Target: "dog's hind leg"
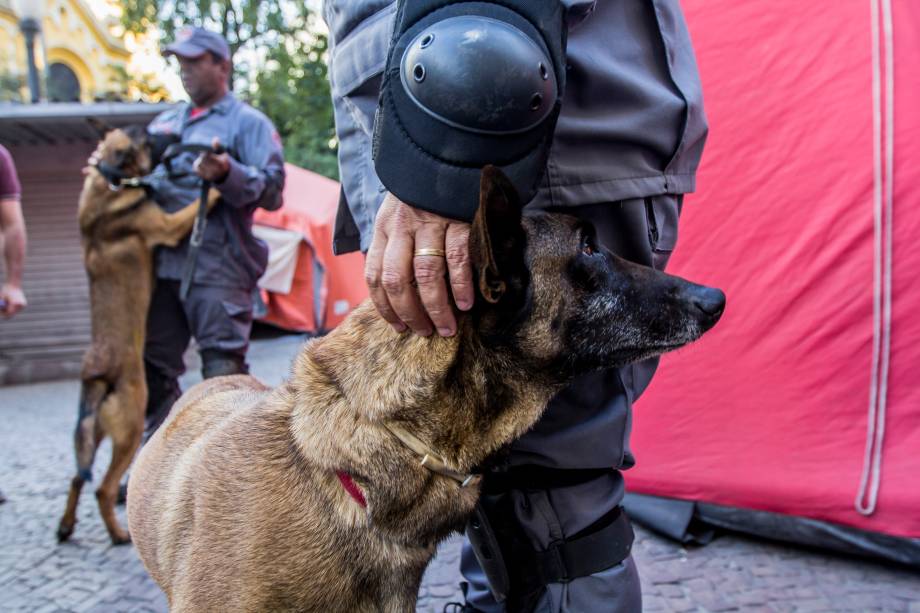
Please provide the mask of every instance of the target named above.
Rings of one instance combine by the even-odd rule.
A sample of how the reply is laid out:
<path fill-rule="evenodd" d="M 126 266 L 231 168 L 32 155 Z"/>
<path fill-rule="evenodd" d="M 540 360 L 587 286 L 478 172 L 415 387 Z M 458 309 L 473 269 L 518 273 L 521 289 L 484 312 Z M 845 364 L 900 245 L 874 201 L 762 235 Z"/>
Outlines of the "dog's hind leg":
<path fill-rule="evenodd" d="M 115 509 L 120 481 L 130 465 L 140 444 L 144 425 L 144 411 L 146 403 L 146 387 L 141 376 L 139 380 L 135 377 L 129 382 L 124 382 L 111 394 L 105 400 L 100 408 L 100 418 L 104 431 L 112 438 L 112 456 L 110 465 L 96 493 L 101 514 L 112 541 L 116 545 L 130 542 L 130 535 L 120 526 L 115 513 Z"/>
<path fill-rule="evenodd" d="M 74 434 L 74 441 L 77 469 L 76 475 L 72 478 L 64 514 L 59 524 L 57 535 L 59 542 L 66 541 L 73 532 L 76 521 L 76 511 L 81 491 L 85 482 L 92 480 L 92 466 L 102 434 L 98 420 L 98 411 L 109 390 L 108 383 L 101 379 L 90 379 L 82 382 L 78 419 Z"/>

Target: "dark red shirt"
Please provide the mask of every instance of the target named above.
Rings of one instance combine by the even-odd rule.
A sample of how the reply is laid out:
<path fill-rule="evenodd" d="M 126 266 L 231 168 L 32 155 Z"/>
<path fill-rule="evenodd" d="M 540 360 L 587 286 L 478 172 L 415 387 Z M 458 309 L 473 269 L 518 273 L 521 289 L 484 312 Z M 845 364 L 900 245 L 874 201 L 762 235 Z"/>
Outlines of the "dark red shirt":
<path fill-rule="evenodd" d="M 21 194 L 21 186 L 17 175 L 16 168 L 11 155 L 5 147 L 0 144 L 0 199 L 19 199 Z"/>

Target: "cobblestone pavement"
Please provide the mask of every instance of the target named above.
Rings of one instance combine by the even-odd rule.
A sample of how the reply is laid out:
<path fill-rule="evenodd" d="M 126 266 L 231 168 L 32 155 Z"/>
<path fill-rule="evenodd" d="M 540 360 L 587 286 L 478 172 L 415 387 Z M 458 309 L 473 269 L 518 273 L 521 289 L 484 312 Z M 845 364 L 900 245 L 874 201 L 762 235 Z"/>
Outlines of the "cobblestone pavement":
<path fill-rule="evenodd" d="M 54 533 L 65 502 L 66 491 L 73 468 L 71 432 L 76 416 L 78 382 L 66 381 L 0 388 L 0 489 L 9 500 L 0 506 L 0 611 L 42 612 L 73 611 L 114 612 L 167 611 L 165 597 L 146 574 L 132 547 L 112 547 L 98 514 L 90 486 L 83 492 L 76 531 L 71 542 L 58 546 Z M 901 568 L 734 536 L 723 536 L 704 548 L 687 549 L 638 528 L 634 553 L 642 575 L 644 604 L 647 612 L 722 611 L 883 611 L 920 613 L 920 574 Z M 459 599 L 458 583 L 459 537 L 443 543 L 437 558 L 427 572 L 419 596 L 418 611 L 439 612 L 447 601 Z M 290 336 L 254 342 L 250 355 L 254 374 L 274 385 L 288 372 L 288 364 L 302 339 Z M 107 465 L 108 447 L 105 443 L 96 462 L 97 481 Z M 198 378 L 191 372 L 183 382 L 187 385 Z"/>

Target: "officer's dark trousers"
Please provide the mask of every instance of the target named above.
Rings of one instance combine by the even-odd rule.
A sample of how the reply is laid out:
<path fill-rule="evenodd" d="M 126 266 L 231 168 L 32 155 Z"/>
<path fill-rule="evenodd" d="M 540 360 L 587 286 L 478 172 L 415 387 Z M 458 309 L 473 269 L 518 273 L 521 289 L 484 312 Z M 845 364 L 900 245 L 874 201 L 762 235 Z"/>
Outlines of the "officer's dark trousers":
<path fill-rule="evenodd" d="M 635 464 L 629 445 L 632 404 L 646 388 L 658 364 L 657 358 L 616 370 L 594 373 L 583 377 L 553 399 L 540 422 L 513 446 L 511 456 L 512 465 L 537 465 L 575 469 L 616 467 L 624 470 Z M 664 196 L 569 208 L 560 210 L 591 221 L 597 229 L 599 241 L 623 258 L 663 270 L 675 244 L 682 196 Z M 535 492 L 511 491 L 516 517 L 536 550 L 545 550 L 551 542 L 573 535 L 592 525 L 621 503 L 625 484 L 619 471 L 576 486 Z M 591 613 L 608 612 L 638 613 L 641 609 L 641 595 L 638 572 L 630 556 L 621 564 L 587 577 L 549 585 L 534 610 L 541 612 Z M 470 585 L 467 601 L 478 609 L 490 613 L 505 610 L 492 597 L 483 574 L 467 542 L 462 554 L 461 569 Z"/>
<path fill-rule="evenodd" d="M 145 440 L 165 419 L 172 405 L 180 394 L 178 379 L 185 371 L 183 357 L 192 336 L 196 339 L 201 357 L 203 378 L 249 372 L 245 361 L 252 321 L 251 291 L 239 288 L 193 284 L 185 301 L 179 299 L 179 281 L 158 278 L 153 294 L 148 316 L 144 358 L 148 390 L 147 422 Z"/>

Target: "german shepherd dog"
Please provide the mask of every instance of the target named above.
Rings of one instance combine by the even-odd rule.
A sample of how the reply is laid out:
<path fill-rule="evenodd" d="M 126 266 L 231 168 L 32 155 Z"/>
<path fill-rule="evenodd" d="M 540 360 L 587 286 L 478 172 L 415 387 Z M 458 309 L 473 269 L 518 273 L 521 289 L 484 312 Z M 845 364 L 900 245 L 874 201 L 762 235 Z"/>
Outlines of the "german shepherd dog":
<path fill-rule="evenodd" d="M 523 214 L 513 187 L 500 172 L 488 166 L 482 173 L 480 206 L 471 227 L 470 252 L 478 290 L 473 310 L 460 314 L 455 337 L 397 334 L 366 301 L 333 332 L 306 345 L 294 362 L 289 379 L 274 391 L 247 375 L 211 379 L 192 388 L 176 403 L 168 419 L 141 451 L 129 484 L 128 519 L 135 545 L 149 573 L 164 590 L 174 613 L 198 611 L 413 611 L 422 575 L 440 540 L 463 527 L 480 494 L 477 480 L 464 477 L 536 423 L 551 397 L 576 375 L 595 369 L 615 367 L 671 350 L 693 341 L 717 322 L 724 308 L 724 293 L 622 260 L 596 243 L 592 225 L 560 214 Z"/>
<path fill-rule="evenodd" d="M 79 415 L 74 438 L 78 473 L 72 479 L 65 510 L 57 532 L 59 541 L 66 541 L 73 533 L 79 496 L 84 483 L 92 478 L 91 468 L 98 445 L 107 434 L 112 440 L 111 463 L 96 493 L 101 514 L 113 544 L 130 542 L 129 534 L 119 525 L 114 510 L 121 478 L 130 464 L 142 438 L 147 393 L 143 359 L 146 320 L 153 284 L 153 248 L 159 245 L 175 245 L 192 230 L 198 206 L 198 200 L 175 213 L 165 213 L 142 187 L 121 187 L 104 176 L 98 168 L 106 168 L 121 178 L 140 177 L 149 174 L 155 164 L 151 144 L 142 128 L 114 129 L 95 123 L 103 138 L 95 153 L 99 164 L 87 168 L 78 208 L 78 218 L 90 291 L 92 339 L 82 363 Z M 209 208 L 216 203 L 220 193 L 213 189 L 209 194 Z"/>

